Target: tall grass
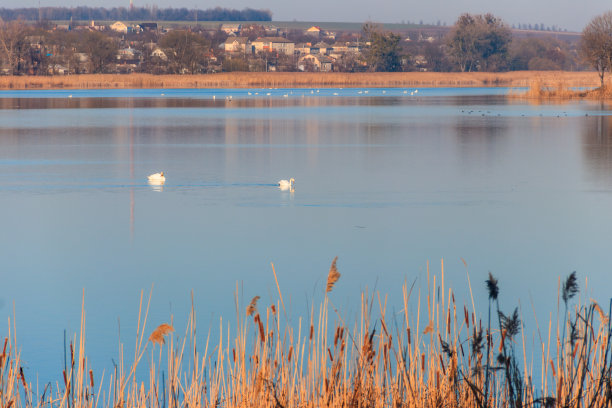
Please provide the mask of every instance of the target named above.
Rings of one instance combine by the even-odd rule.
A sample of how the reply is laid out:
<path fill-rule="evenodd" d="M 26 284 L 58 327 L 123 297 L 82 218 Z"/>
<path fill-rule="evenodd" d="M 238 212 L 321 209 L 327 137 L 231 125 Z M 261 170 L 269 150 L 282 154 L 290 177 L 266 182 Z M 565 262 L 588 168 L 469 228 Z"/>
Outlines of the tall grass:
<path fill-rule="evenodd" d="M 489 307 L 484 311 L 486 322 L 481 321 L 473 303 L 471 307 L 456 305 L 453 290 L 445 287 L 443 263 L 439 275 L 427 273 L 427 287 L 415 292 L 414 286 L 402 285 L 401 313 L 391 313 L 385 297 L 379 293 L 362 292 L 359 318 L 347 323 L 332 303 L 333 289 L 342 282 L 334 259 L 318 308 L 312 307 L 309 320 L 299 319 L 294 326 L 280 312 L 282 294 L 279 286 L 278 301 L 268 306 L 262 306 L 257 295 L 245 306 L 236 298 L 238 313 L 234 331 L 222 318 L 219 323 L 219 339 L 201 339 L 196 333 L 196 316 L 193 306 L 184 335 L 172 334 L 174 328 L 168 324 L 160 325 L 145 342 L 148 306 L 141 306 L 133 361 L 125 361 L 121 352 L 117 366 L 106 381 L 101 377 L 97 383 L 86 358 L 84 337 L 85 315 L 83 310 L 80 335 L 70 343 L 70 355 L 62 382 L 36 393 L 23 374 L 16 336 L 10 326 L 0 357 L 0 407 L 153 407 L 157 408 L 190 407 L 491 407 L 609 407 L 612 403 L 612 384 L 610 306 L 607 313 L 594 301 L 573 303 L 579 288 L 575 274 L 570 275 L 560 289 L 565 307 L 563 315 L 548 324 L 548 340 L 538 345 L 538 358 L 528 361 L 522 322 L 517 308 L 507 314 L 502 311 L 498 295 L 503 290 L 491 274 L 488 279 Z M 151 353 L 147 378 L 137 378 L 137 368 L 148 349 Z"/>
<path fill-rule="evenodd" d="M 587 85 L 586 83 L 578 85 L 574 82 L 563 78 L 550 78 L 538 77 L 531 80 L 527 92 L 517 95 L 521 97 L 526 97 L 533 100 L 557 100 L 588 99 L 607 100 L 612 99 L 612 85 L 609 79 L 602 88 L 599 83 Z M 581 88 L 589 88 L 587 89 L 579 89 Z"/>
<path fill-rule="evenodd" d="M 548 81 L 561 81 L 573 87 L 580 86 L 597 86 L 599 82 L 596 72 L 562 72 L 517 71 L 499 73 L 477 72 L 445 72 L 355 73 L 260 72 L 235 72 L 197 75 L 103 74 L 56 76 L 0 76 L 0 89 L 111 89 L 134 88 L 206 88 L 307 87 L 471 87 L 494 86 L 527 87 L 534 78 L 544 78 Z"/>

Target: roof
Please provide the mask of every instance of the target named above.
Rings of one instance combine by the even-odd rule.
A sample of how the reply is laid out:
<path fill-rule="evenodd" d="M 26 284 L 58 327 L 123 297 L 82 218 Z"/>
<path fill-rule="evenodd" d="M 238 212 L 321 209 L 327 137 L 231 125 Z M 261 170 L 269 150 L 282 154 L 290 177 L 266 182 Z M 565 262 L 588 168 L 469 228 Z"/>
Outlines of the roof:
<path fill-rule="evenodd" d="M 285 38 L 281 37 L 261 37 L 257 39 L 256 42 L 261 42 L 280 43 L 293 43 L 293 42 Z"/>
<path fill-rule="evenodd" d="M 229 45 L 234 43 L 237 42 L 240 44 L 246 44 L 248 40 L 248 37 L 229 37 L 224 43 Z"/>

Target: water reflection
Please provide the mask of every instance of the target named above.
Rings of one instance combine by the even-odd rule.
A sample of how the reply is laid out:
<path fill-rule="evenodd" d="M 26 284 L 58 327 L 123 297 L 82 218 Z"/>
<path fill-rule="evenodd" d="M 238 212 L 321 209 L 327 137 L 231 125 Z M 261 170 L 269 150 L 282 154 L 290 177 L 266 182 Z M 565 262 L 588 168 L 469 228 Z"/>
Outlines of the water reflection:
<path fill-rule="evenodd" d="M 44 98 L 22 97 L 8 98 L 0 96 L 0 109 L 13 110 L 46 109 L 122 109 L 153 108 L 277 108 L 303 106 L 309 107 L 356 106 L 381 106 L 418 105 L 425 101 L 429 104 L 439 104 L 459 106 L 482 103 L 487 104 L 503 104 L 506 99 L 504 95 L 487 95 L 433 96 L 425 97 L 366 95 L 346 94 L 331 97 L 296 93 L 287 98 L 277 94 L 268 96 L 247 96 L 242 90 L 236 97 L 217 97 L 213 95 L 193 95 L 187 98 L 181 97 L 153 96 L 105 97 L 48 97 Z"/>
<path fill-rule="evenodd" d="M 161 192 L 163 191 L 163 187 L 165 183 L 165 181 L 161 180 L 148 180 L 148 184 L 151 186 L 152 190 L 157 192 Z"/>
<path fill-rule="evenodd" d="M 612 116 L 592 116 L 582 119 L 582 149 L 584 156 L 589 178 L 599 188 L 612 189 Z M 609 109 L 607 105 L 601 104 L 599 108 L 603 111 Z"/>

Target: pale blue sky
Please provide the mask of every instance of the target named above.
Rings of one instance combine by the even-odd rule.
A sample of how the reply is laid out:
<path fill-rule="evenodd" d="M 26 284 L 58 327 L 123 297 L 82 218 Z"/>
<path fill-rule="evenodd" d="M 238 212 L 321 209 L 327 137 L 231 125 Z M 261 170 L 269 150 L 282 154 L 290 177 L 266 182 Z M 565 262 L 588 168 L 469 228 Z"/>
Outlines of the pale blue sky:
<path fill-rule="evenodd" d="M 440 20 L 451 25 L 462 12 L 481 13 L 490 12 L 501 18 L 510 25 L 520 23 L 543 23 L 547 26 L 555 25 L 570 30 L 581 31 L 592 17 L 612 9 L 612 4 L 606 0 L 587 0 L 581 3 L 574 0 L 518 0 L 508 1 L 468 0 L 459 1 L 451 0 L 408 1 L 388 0 L 339 0 L 331 2 L 326 0 L 226 0 L 222 2 L 215 0 L 134 0 L 135 6 L 145 6 L 155 4 L 159 7 L 181 7 L 205 9 L 218 6 L 241 9 L 248 7 L 258 9 L 268 9 L 272 11 L 274 20 L 363 22 L 367 20 L 383 23 L 390 23 L 406 21 L 419 22 L 436 22 Z M 85 5 L 99 7 L 128 6 L 130 0 L 0 0 L 1 7 L 28 7 L 61 5 L 66 6 Z"/>

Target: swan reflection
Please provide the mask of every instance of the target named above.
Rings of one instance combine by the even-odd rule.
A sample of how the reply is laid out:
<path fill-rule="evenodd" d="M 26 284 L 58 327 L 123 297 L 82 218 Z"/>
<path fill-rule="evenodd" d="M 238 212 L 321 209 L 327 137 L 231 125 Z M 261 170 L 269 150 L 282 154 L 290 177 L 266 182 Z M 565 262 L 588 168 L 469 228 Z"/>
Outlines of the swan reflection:
<path fill-rule="evenodd" d="M 165 182 L 165 180 L 153 179 L 149 179 L 148 182 L 154 192 L 155 191 L 162 192 L 163 190 L 163 186 Z"/>

